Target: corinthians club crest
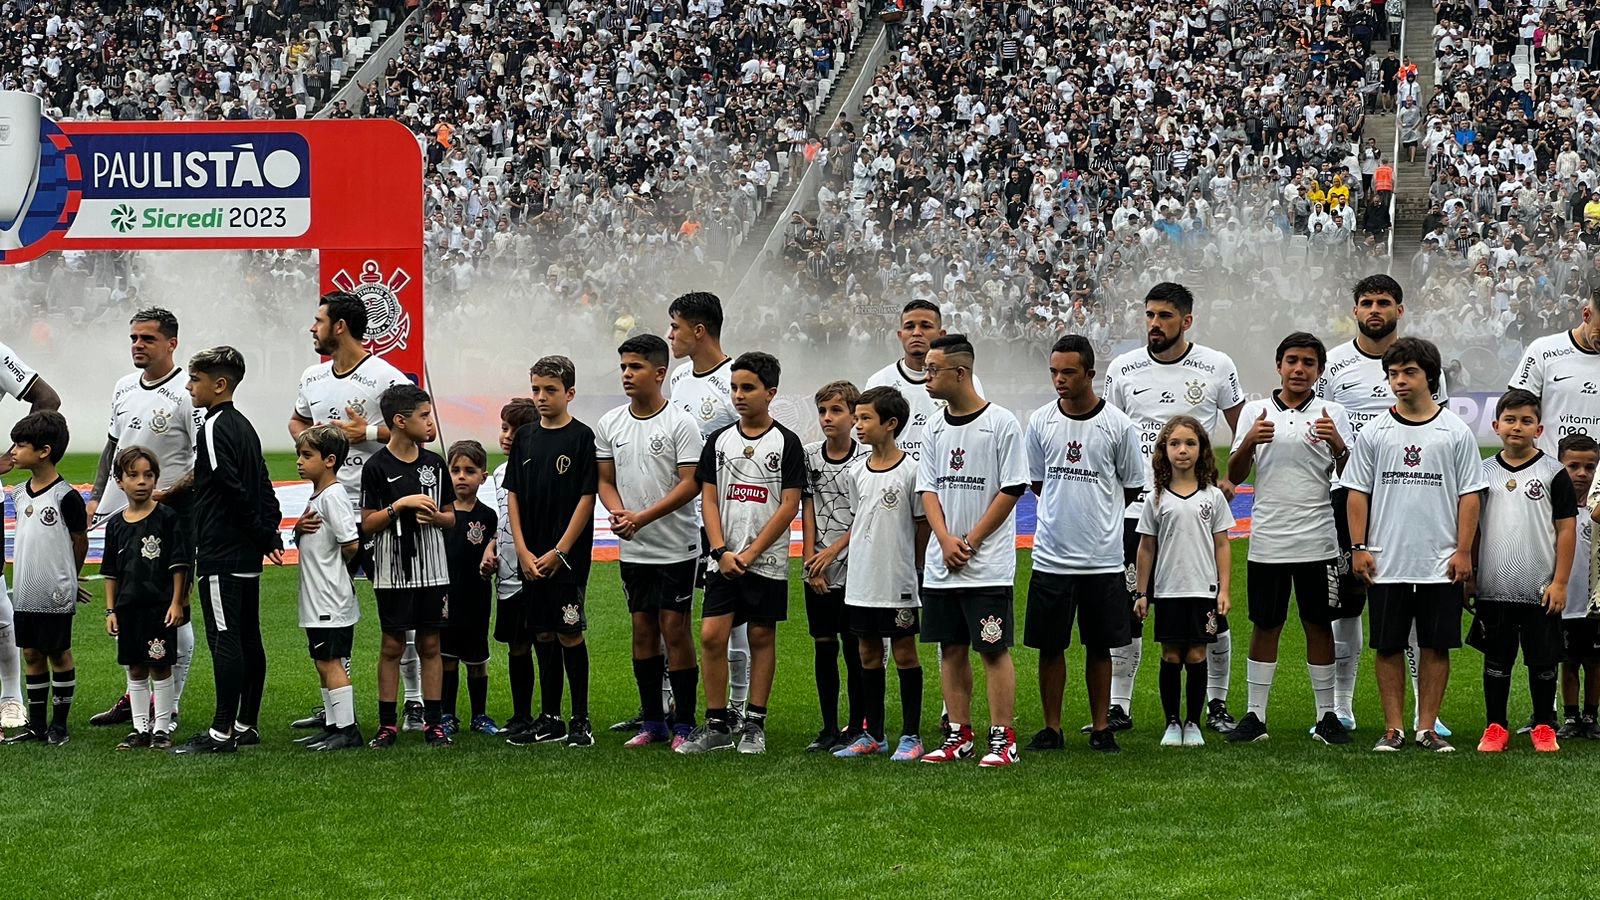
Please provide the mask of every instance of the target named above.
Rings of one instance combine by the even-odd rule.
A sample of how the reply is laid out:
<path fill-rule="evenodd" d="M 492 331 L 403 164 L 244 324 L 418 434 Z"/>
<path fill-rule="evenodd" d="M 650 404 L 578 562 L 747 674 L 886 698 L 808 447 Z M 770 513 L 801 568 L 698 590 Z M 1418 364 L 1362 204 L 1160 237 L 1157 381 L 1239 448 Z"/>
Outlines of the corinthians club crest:
<path fill-rule="evenodd" d="M 1067 462 L 1071 464 L 1078 464 L 1083 458 L 1081 442 L 1073 441 L 1069 441 L 1066 446 L 1066 452 L 1065 457 Z"/>
<path fill-rule="evenodd" d="M 413 277 L 403 269 L 397 267 L 386 278 L 377 261 L 368 259 L 363 265 L 359 279 L 352 278 L 347 271 L 341 270 L 330 280 L 340 289 L 351 293 L 363 301 L 368 315 L 368 325 L 364 343 L 370 351 L 380 356 L 395 350 L 406 350 L 411 330 L 410 316 L 398 299 L 398 293 L 411 283 Z"/>
<path fill-rule="evenodd" d="M 1415 445 L 1404 447 L 1403 463 L 1408 467 L 1415 468 L 1421 465 L 1422 458 L 1422 452 L 1420 447 Z"/>

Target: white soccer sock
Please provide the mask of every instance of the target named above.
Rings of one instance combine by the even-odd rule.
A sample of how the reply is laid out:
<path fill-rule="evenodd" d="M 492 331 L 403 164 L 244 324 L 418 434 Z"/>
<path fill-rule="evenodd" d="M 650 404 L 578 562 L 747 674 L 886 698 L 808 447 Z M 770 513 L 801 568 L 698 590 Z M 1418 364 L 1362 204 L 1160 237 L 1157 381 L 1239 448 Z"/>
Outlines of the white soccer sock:
<path fill-rule="evenodd" d="M 163 680 L 150 679 L 151 691 L 154 697 L 156 715 L 153 730 L 170 734 L 173 726 L 173 715 L 177 705 L 176 679 L 175 675 Z"/>
<path fill-rule="evenodd" d="M 1216 640 L 1209 648 L 1207 663 L 1207 686 L 1206 697 L 1207 703 L 1219 699 L 1226 702 L 1228 696 L 1231 676 L 1231 630 L 1217 635 Z"/>
<path fill-rule="evenodd" d="M 195 643 L 194 623 L 190 622 L 178 627 L 176 657 L 172 669 L 173 697 L 174 709 L 181 698 L 189 675 Z"/>
<path fill-rule="evenodd" d="M 731 630 L 727 653 L 729 665 L 730 703 L 743 706 L 748 700 L 750 677 L 750 656 L 747 625 L 741 625 Z"/>
<path fill-rule="evenodd" d="M 4 576 L 0 573 L 0 699 L 23 701 L 23 682 L 21 656 L 15 640 L 14 621 L 14 608 L 8 593 Z"/>
<path fill-rule="evenodd" d="M 127 689 L 130 701 L 133 732 L 142 733 L 149 731 L 151 723 L 149 714 L 151 701 L 151 690 L 148 679 L 136 679 L 130 676 L 127 680 Z"/>
<path fill-rule="evenodd" d="M 400 662 L 400 671 L 404 687 L 404 702 L 409 703 L 418 703 L 422 702 L 420 659 L 415 646 L 415 631 L 407 631 L 406 635 L 407 643 Z"/>
<path fill-rule="evenodd" d="M 673 708 L 674 697 L 671 685 L 670 674 L 670 665 L 671 661 L 668 649 L 663 636 L 658 641 L 659 654 L 666 663 L 663 670 L 661 686 L 662 706 L 663 713 L 670 713 Z"/>
<path fill-rule="evenodd" d="M 324 713 L 325 722 L 330 721 L 328 718 L 328 712 L 331 704 L 330 695 L 330 691 L 323 687 L 320 691 Z"/>
<path fill-rule="evenodd" d="M 1316 717 L 1319 722 L 1327 713 L 1336 711 L 1337 683 L 1337 664 L 1317 665 L 1307 663 L 1307 667 L 1314 695 L 1316 708 Z"/>
<path fill-rule="evenodd" d="M 1123 711 L 1131 716 L 1131 701 L 1135 677 L 1139 666 L 1142 653 L 1142 641 L 1137 638 L 1127 645 L 1111 650 L 1112 664 L 1112 673 L 1110 685 L 1110 704 L 1122 707 Z"/>
<path fill-rule="evenodd" d="M 1353 696 L 1358 677 L 1359 664 L 1363 650 L 1363 629 L 1361 616 L 1333 620 L 1332 627 L 1335 643 L 1335 675 L 1333 701 L 1335 712 L 1350 713 L 1353 709 Z"/>
<path fill-rule="evenodd" d="M 326 720 L 330 726 L 338 728 L 349 727 L 355 723 L 355 699 L 353 686 L 348 685 L 326 692 L 328 696 L 327 716 Z"/>
<path fill-rule="evenodd" d="M 1431 728 L 1433 723 L 1429 723 L 1425 726 L 1418 723 L 1420 714 L 1418 674 L 1419 646 L 1416 627 L 1413 622 L 1408 638 L 1408 644 L 1404 651 L 1411 685 L 1411 695 L 1413 702 L 1413 730 L 1424 728 Z"/>
<path fill-rule="evenodd" d="M 937 678 L 937 682 L 940 686 L 941 700 L 941 711 L 940 715 L 941 719 L 948 719 L 948 705 L 942 698 L 942 678 L 943 664 L 942 647 L 937 644 L 935 649 L 941 651 L 936 653 Z M 888 659 L 893 658 L 890 656 L 885 658 Z"/>
<path fill-rule="evenodd" d="M 1267 721 L 1267 705 L 1277 666 L 1276 662 L 1263 662 L 1252 659 L 1247 659 L 1247 713 L 1254 713 L 1263 724 Z"/>

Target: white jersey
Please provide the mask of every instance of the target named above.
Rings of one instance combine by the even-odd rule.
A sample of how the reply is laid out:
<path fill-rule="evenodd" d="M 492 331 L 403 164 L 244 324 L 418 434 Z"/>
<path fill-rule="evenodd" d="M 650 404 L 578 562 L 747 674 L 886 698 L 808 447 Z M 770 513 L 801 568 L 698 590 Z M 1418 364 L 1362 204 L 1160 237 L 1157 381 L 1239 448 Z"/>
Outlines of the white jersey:
<path fill-rule="evenodd" d="M 1343 407 L 1334 402 L 1309 397 L 1297 407 L 1285 407 L 1276 389 L 1270 398 L 1248 402 L 1242 409 L 1231 452 L 1237 454 L 1247 433 L 1264 411 L 1274 427 L 1274 440 L 1254 448 L 1255 489 L 1248 560 L 1259 563 L 1280 564 L 1330 561 L 1340 556 L 1329 484 L 1336 469 L 1331 446 L 1316 435 L 1315 423 L 1326 411 L 1347 448 L 1353 446 L 1354 433 Z"/>
<path fill-rule="evenodd" d="M 1527 390 L 1541 398 L 1544 430 L 1535 443 L 1538 448 L 1553 457 L 1557 455 L 1560 440 L 1570 434 L 1600 435 L 1600 353 L 1580 349 L 1569 331 L 1538 338 L 1532 342 L 1510 378 L 1508 388 Z"/>
<path fill-rule="evenodd" d="M 24 398 L 38 378 L 38 373 L 25 363 L 21 359 L 8 345 L 0 342 L 0 392 L 19 400 Z"/>
<path fill-rule="evenodd" d="M 641 511 L 659 502 L 679 484 L 679 467 L 697 465 L 704 444 L 696 422 L 680 408 L 668 402 L 655 414 L 645 418 L 637 417 L 626 403 L 607 412 L 595 426 L 596 460 L 613 462 L 617 488 L 626 509 Z M 630 540 L 619 542 L 619 558 L 626 563 L 669 564 L 699 557 L 700 543 L 692 504 L 688 504 L 645 526 Z"/>
<path fill-rule="evenodd" d="M 918 467 L 917 490 L 937 496 L 949 534 L 959 537 L 969 532 L 982 519 L 997 495 L 1006 490 L 1025 490 L 1029 482 L 1027 457 L 1022 429 L 1012 413 L 990 402 L 976 413 L 954 419 L 946 410 L 929 422 L 923 436 L 923 451 Z M 1015 510 L 985 539 L 965 566 L 953 572 L 947 569 L 936 537 L 930 536 L 924 563 L 924 583 L 927 588 L 1011 587 L 1015 580 L 1016 559 Z"/>
<path fill-rule="evenodd" d="M 1152 471 L 1154 448 L 1160 432 L 1167 422 L 1179 415 L 1193 416 L 1212 435 L 1225 420 L 1224 412 L 1243 403 L 1244 397 L 1234 362 L 1223 352 L 1192 342 L 1183 356 L 1171 362 L 1157 361 L 1144 346 L 1119 355 L 1107 369 L 1103 397 L 1130 417 L 1139 429 L 1140 444 L 1145 460 L 1147 490 L 1154 482 Z M 1126 518 L 1138 518 L 1144 500 L 1144 496 L 1127 507 Z"/>
<path fill-rule="evenodd" d="M 731 359 L 725 359 L 705 373 L 694 372 L 692 360 L 680 366 L 671 373 L 668 383 L 668 395 L 672 404 L 685 412 L 696 424 L 703 439 L 709 439 L 713 433 L 737 421 L 738 416 L 731 403 Z"/>
<path fill-rule="evenodd" d="M 299 595 L 299 623 L 302 628 L 330 628 L 353 626 L 359 619 L 360 611 L 353 581 L 342 554 L 342 545 L 359 540 L 358 518 L 342 487 L 335 484 L 309 499 L 305 513 L 315 512 L 321 518 L 321 526 L 316 532 L 298 537 L 300 590 Z"/>
<path fill-rule="evenodd" d="M 160 473 L 157 483 L 158 490 L 167 490 L 194 470 L 195 442 L 205 411 L 195 409 L 187 389 L 187 373 L 180 365 L 158 382 L 146 383 L 141 372 L 128 373 L 118 381 L 114 390 L 108 433 L 118 453 L 131 447 L 141 447 L 151 450 L 159 459 Z M 127 498 L 113 475 L 107 482 L 96 516 L 102 521 L 127 507 Z"/>
<path fill-rule="evenodd" d="M 1116 573 L 1124 571 L 1122 536 L 1125 490 L 1145 487 L 1145 466 L 1139 443 L 1139 432 L 1129 417 L 1103 399 L 1093 411 L 1078 417 L 1063 412 L 1057 400 L 1040 407 L 1030 418 L 1025 432 L 1030 481 L 1043 487 L 1038 502 L 1033 551 L 1033 569 L 1054 574 Z"/>
<path fill-rule="evenodd" d="M 875 387 L 886 386 L 895 388 L 904 396 L 910 407 L 911 421 L 904 424 L 896 442 L 899 447 L 912 455 L 913 463 L 920 461 L 920 450 L 925 427 L 946 405 L 944 401 L 934 399 L 927 393 L 925 373 L 907 368 L 903 360 L 897 360 L 874 373 L 867 381 L 863 391 Z M 973 372 L 973 387 L 980 396 L 985 395 L 981 380 Z"/>
<path fill-rule="evenodd" d="M 919 606 L 916 562 L 916 530 L 924 515 L 921 493 L 916 490 L 917 462 L 907 453 L 893 467 L 880 471 L 871 468 L 869 456 L 860 457 L 850 466 L 845 483 L 855 513 L 849 550 L 853 561 L 852 573 L 845 583 L 845 604 L 852 606 L 883 608 L 911 608 Z"/>
<path fill-rule="evenodd" d="M 1386 413 L 1396 403 L 1380 356 L 1367 355 L 1353 340 L 1329 348 L 1323 374 L 1313 389 L 1317 397 L 1338 403 L 1344 407 L 1354 432 L 1359 433 L 1365 425 Z M 1434 399 L 1440 406 L 1448 406 L 1448 390 L 1442 372 Z"/>
<path fill-rule="evenodd" d="M 1457 498 L 1485 487 L 1476 438 L 1470 427 L 1451 411 L 1441 408 L 1434 417 L 1423 423 L 1412 423 L 1393 413 L 1370 421 L 1353 447 L 1340 484 L 1370 496 L 1366 544 L 1376 563 L 1378 583 L 1405 584 L 1448 583 L 1448 559 L 1457 551 Z"/>
<path fill-rule="evenodd" d="M 1161 598 L 1217 598 L 1220 588 L 1220 578 L 1216 562 L 1215 534 L 1227 532 L 1235 523 L 1227 498 L 1217 486 L 1208 485 L 1185 497 L 1167 488 L 1157 502 L 1145 502 L 1137 527 L 1138 534 L 1154 536 L 1159 544 L 1150 592 L 1159 606 Z"/>
<path fill-rule="evenodd" d="M 389 386 L 412 383 L 394 366 L 376 354 L 368 354 L 347 373 L 335 373 L 332 359 L 308 367 L 301 376 L 295 406 L 295 414 L 316 424 L 348 421 L 347 407 L 372 425 L 386 426 L 380 408 L 380 397 Z M 361 475 L 365 462 L 385 446 L 381 441 L 351 441 L 348 457 L 337 473 L 352 505 L 359 506 L 361 499 Z"/>
<path fill-rule="evenodd" d="M 827 457 L 825 440 L 805 445 L 806 484 L 802 494 L 809 502 L 815 524 L 816 545 L 812 550 L 819 551 L 838 541 L 852 526 L 854 512 L 847 483 L 851 478 L 852 463 L 870 453 L 870 449 L 852 440 L 850 448 L 841 459 Z M 845 586 L 848 558 L 851 550 L 847 548 L 823 574 L 830 590 Z"/>
<path fill-rule="evenodd" d="M 760 435 L 746 436 L 736 422 L 713 434 L 704 446 L 695 476 L 701 485 L 715 485 L 724 544 L 731 552 L 739 553 L 751 546 L 780 508 L 785 490 L 802 490 L 805 482 L 804 451 L 797 435 L 777 422 Z M 747 568 L 747 573 L 786 582 L 788 575 L 789 541 L 784 533 Z"/>
<path fill-rule="evenodd" d="M 496 578 L 496 591 L 498 599 L 505 599 L 513 596 L 522 590 L 521 571 L 512 533 L 508 502 L 509 493 L 504 486 L 508 463 L 503 462 L 492 472 L 492 477 L 498 520 L 496 539 L 496 548 L 498 567 Z"/>
<path fill-rule="evenodd" d="M 1545 589 L 1556 579 L 1555 562 L 1556 522 L 1576 516 L 1577 502 L 1569 474 L 1554 457 L 1541 452 L 1526 462 L 1512 467 L 1498 454 L 1482 461 L 1482 475 L 1487 485 L 1482 503 L 1477 571 L 1477 597 L 1479 601 L 1538 604 Z"/>
<path fill-rule="evenodd" d="M 12 597 L 16 611 L 71 614 L 76 606 L 79 571 L 73 548 L 72 534 L 87 531 L 86 505 L 75 487 L 60 477 L 36 494 L 26 479 L 11 489 L 16 518 L 14 529 L 14 588 Z"/>

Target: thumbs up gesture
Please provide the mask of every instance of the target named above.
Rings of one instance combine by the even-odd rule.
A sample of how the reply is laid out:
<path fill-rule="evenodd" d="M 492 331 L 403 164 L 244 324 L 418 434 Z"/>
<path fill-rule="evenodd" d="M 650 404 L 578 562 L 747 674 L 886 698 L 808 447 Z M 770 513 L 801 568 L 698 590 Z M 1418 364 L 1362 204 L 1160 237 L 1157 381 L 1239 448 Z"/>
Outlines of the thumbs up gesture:
<path fill-rule="evenodd" d="M 1263 409 L 1257 419 L 1252 423 L 1244 441 L 1252 447 L 1272 442 L 1275 435 L 1275 427 L 1273 422 L 1269 420 L 1267 410 Z"/>
<path fill-rule="evenodd" d="M 1319 417 L 1313 424 L 1314 432 L 1317 437 L 1328 444 L 1334 456 L 1341 456 L 1345 450 L 1344 442 L 1338 432 L 1337 428 L 1326 407 L 1324 407 Z"/>

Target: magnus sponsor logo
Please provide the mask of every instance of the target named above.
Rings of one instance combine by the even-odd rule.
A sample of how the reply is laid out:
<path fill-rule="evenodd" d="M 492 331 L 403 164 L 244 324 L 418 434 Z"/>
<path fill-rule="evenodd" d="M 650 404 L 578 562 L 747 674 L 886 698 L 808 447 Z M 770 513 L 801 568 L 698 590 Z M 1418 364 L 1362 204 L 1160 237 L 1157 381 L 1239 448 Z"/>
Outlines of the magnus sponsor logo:
<path fill-rule="evenodd" d="M 770 491 L 766 486 L 735 483 L 729 486 L 727 497 L 730 501 L 740 502 L 765 503 L 769 500 Z"/>

